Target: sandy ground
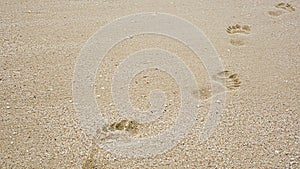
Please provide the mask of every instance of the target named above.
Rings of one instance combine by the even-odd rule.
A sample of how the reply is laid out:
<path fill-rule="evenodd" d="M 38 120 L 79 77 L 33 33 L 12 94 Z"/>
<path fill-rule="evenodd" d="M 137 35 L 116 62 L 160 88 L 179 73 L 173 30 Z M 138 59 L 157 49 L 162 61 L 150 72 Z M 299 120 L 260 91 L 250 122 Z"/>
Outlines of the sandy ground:
<path fill-rule="evenodd" d="M 274 0 L 228 1 L 219 0 L 207 1 L 186 0 L 162 1 L 144 0 L 140 1 L 100 0 L 43 1 L 25 0 L 1 0 L 0 5 L 1 16 L 0 21 L 0 120 L 0 168 L 296 168 L 300 168 L 300 113 L 299 109 L 300 77 L 299 69 L 300 61 L 300 2 L 295 0 L 287 2 Z M 223 113 L 221 121 L 209 139 L 201 145 L 197 141 L 197 128 L 186 138 L 181 141 L 172 149 L 166 153 L 146 158 L 137 158 L 121 157 L 97 147 L 93 142 L 93 137 L 81 128 L 77 118 L 72 99 L 72 83 L 74 68 L 81 49 L 89 38 L 103 26 L 120 17 L 130 14 L 153 11 L 173 14 L 189 21 L 202 30 L 210 40 L 219 54 L 225 67 L 229 72 L 229 76 L 235 74 L 234 79 L 227 78 L 227 87 L 226 108 Z M 111 104 L 112 100 L 108 89 L 110 84 L 104 79 L 109 79 L 120 61 L 121 57 L 129 54 L 133 51 L 150 46 L 158 46 L 175 52 L 190 64 L 192 70 L 196 71 L 197 81 L 205 86 L 207 79 L 205 70 L 195 58 L 186 57 L 189 51 L 177 42 L 158 36 L 140 36 L 124 42 L 114 48 L 100 67 L 97 78 L 96 92 L 99 96 L 96 101 L 102 105 L 101 111 L 112 114 L 111 122 L 118 120 L 117 111 Z M 144 95 L 156 86 L 166 91 L 169 104 L 167 115 L 140 130 L 140 137 L 156 134 L 172 125 L 178 106 L 178 93 L 171 91 L 179 91 L 173 79 L 160 71 L 148 70 L 136 76 L 131 90 L 133 103 L 142 110 L 150 106 Z M 200 99 L 205 100 L 211 95 L 204 90 Z M 208 108 L 204 101 L 203 112 Z M 242 25 L 238 29 L 236 24 Z"/>

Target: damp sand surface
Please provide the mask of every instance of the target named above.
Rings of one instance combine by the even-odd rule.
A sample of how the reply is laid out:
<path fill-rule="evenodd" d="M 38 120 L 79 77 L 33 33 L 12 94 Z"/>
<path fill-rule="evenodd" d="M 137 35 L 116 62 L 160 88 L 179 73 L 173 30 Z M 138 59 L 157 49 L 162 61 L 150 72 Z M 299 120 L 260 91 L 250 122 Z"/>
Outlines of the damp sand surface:
<path fill-rule="evenodd" d="M 300 118 L 299 105 L 300 77 L 299 72 L 300 42 L 300 1 L 265 1 L 261 0 L 243 1 L 198 1 L 194 0 L 180 1 L 158 1 L 154 0 L 128 1 L 114 1 L 110 0 L 88 1 L 83 0 L 69 1 L 38 1 L 34 0 L 22 1 L 1 0 L 0 5 L 0 120 L 0 168 L 296 168 L 300 168 Z M 199 91 L 193 91 L 195 97 L 200 99 L 199 112 L 196 122 L 190 133 L 170 150 L 155 156 L 135 158 L 125 157 L 108 152 L 98 146 L 99 140 L 82 129 L 75 111 L 72 93 L 72 81 L 76 62 L 82 48 L 89 38 L 103 26 L 122 16 L 149 11 L 168 13 L 183 18 L 201 29 L 219 54 L 225 69 L 214 75 L 215 80 L 224 80 L 226 92 L 226 106 L 222 114 L 222 119 L 206 142 L 199 142 L 199 134 L 209 110 L 209 101 L 213 96 L 207 72 L 203 64 L 188 47 L 171 38 L 157 35 L 138 35 L 121 42 L 109 51 L 98 69 L 95 87 L 95 96 L 103 117 L 107 122 L 106 128 L 100 128 L 101 137 L 104 141 L 127 137 L 139 139 L 158 135 L 174 125 L 180 108 L 180 90 L 174 79 L 163 71 L 152 69 L 141 72 L 133 78 L 130 84 L 130 99 L 135 108 L 146 110 L 150 107 L 149 92 L 157 88 L 165 91 L 166 103 L 164 114 L 155 121 L 143 124 L 120 116 L 110 94 L 111 78 L 123 59 L 132 53 L 145 48 L 161 48 L 170 51 L 180 57 L 195 75 L 199 87 Z"/>

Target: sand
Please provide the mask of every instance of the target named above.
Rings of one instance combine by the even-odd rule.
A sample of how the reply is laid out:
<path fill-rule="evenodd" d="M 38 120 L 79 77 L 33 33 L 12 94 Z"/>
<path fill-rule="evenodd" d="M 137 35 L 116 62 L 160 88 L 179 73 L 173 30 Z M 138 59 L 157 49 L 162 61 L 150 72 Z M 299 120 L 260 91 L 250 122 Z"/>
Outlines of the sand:
<path fill-rule="evenodd" d="M 153 0 L 127 1 L 100 0 L 46 1 L 27 0 L 23 1 L 1 0 L 0 5 L 0 58 L 0 168 L 296 168 L 300 168 L 300 115 L 299 106 L 300 76 L 299 71 L 300 59 L 300 2 L 295 0 L 287 1 L 260 0 L 242 1 L 198 1 L 194 0 L 180 1 L 157 1 Z M 222 76 L 226 83 L 226 103 L 219 122 L 207 140 L 199 142 L 199 133 L 205 122 L 213 95 L 205 65 L 185 46 L 171 38 L 155 35 L 142 35 L 131 37 L 115 46 L 105 57 L 98 69 L 95 85 L 95 96 L 103 117 L 109 124 L 106 128 L 102 128 L 97 132 L 119 132 L 115 134 L 96 138 L 81 125 L 75 106 L 74 96 L 72 92 L 73 78 L 78 58 L 82 55 L 81 51 L 88 39 L 94 35 L 96 31 L 120 17 L 141 12 L 158 12 L 171 14 L 183 18 L 202 30 L 213 46 L 221 59 L 224 70 L 214 77 Z M 147 110 L 150 106 L 148 93 L 158 87 L 166 93 L 166 109 L 162 116 L 150 123 L 142 124 L 138 122 L 125 120 L 120 116 L 111 96 L 111 80 L 114 71 L 129 54 L 148 47 L 162 48 L 177 54 L 186 64 L 195 75 L 199 88 L 194 95 L 201 102 L 195 123 L 190 132 L 173 147 L 164 152 L 147 157 L 133 157 L 109 152 L 98 146 L 103 140 L 110 139 L 115 140 L 126 135 L 136 138 L 145 138 L 157 135 L 175 124 L 180 106 L 180 87 L 172 77 L 164 72 L 154 69 L 143 71 L 133 78 L 129 91 L 132 104 L 142 110 Z"/>

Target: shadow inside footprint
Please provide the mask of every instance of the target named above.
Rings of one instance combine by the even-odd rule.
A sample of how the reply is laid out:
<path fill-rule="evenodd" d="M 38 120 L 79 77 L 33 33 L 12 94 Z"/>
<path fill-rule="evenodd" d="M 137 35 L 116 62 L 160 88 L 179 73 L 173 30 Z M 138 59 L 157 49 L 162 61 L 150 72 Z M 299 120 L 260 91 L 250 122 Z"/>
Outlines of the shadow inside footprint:
<path fill-rule="evenodd" d="M 245 45 L 245 42 L 241 39 L 231 39 L 230 42 L 232 45 L 237 46 L 241 46 Z"/>
<path fill-rule="evenodd" d="M 279 11 L 268 11 L 268 14 L 272 16 L 279 16 L 283 14 L 284 12 L 285 11 L 281 11 L 277 10 Z"/>

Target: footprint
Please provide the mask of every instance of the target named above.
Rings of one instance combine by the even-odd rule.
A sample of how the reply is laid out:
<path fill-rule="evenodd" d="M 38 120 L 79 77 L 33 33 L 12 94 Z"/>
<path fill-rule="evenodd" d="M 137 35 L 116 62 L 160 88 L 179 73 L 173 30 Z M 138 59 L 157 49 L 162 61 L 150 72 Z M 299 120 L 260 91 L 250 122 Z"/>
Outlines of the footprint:
<path fill-rule="evenodd" d="M 138 123 L 134 121 L 128 120 L 120 120 L 122 121 L 115 122 L 108 125 L 106 125 L 102 128 L 97 130 L 96 135 L 92 143 L 92 146 L 88 157 L 85 161 L 85 162 L 82 166 L 83 169 L 98 168 L 100 167 L 97 164 L 97 157 L 96 157 L 99 152 L 99 144 L 100 146 L 102 142 L 109 142 L 114 141 L 120 139 L 126 139 L 126 136 L 133 135 L 137 134 L 141 125 L 141 124 Z"/>
<path fill-rule="evenodd" d="M 238 74 L 236 73 L 231 73 L 230 71 L 226 70 L 225 71 L 219 72 L 216 77 L 218 79 L 225 79 L 226 84 L 226 88 L 230 90 L 233 90 L 240 87 L 241 86 L 241 82 L 238 77 Z"/>
<path fill-rule="evenodd" d="M 279 3 L 273 7 L 277 8 L 277 10 L 269 11 L 268 12 L 269 15 L 274 16 L 276 17 L 288 12 L 294 12 L 295 10 L 295 9 L 291 4 L 282 2 L 280 3 Z"/>
<path fill-rule="evenodd" d="M 129 136 L 133 136 L 137 135 L 139 130 L 142 125 L 134 121 L 128 120 L 122 120 L 120 121 L 105 125 L 105 126 L 97 130 L 96 135 L 97 133 L 97 138 L 99 141 L 117 139 L 120 137 Z"/>
<path fill-rule="evenodd" d="M 98 129 L 96 132 L 95 141 L 97 144 L 97 145 L 101 147 L 102 146 L 106 144 L 104 143 L 115 142 L 118 140 L 126 141 L 130 141 L 130 138 L 135 137 L 139 137 L 139 131 L 142 125 L 134 121 L 126 120 L 120 120 L 122 121 L 111 123 L 112 124 L 107 124 L 103 127 Z"/>
<path fill-rule="evenodd" d="M 217 73 L 217 75 L 213 76 L 212 77 L 213 80 L 217 82 L 214 85 L 215 88 L 213 89 L 216 91 L 212 92 L 212 87 L 204 87 L 199 90 L 196 90 L 192 92 L 192 93 L 195 98 L 199 98 L 199 93 L 200 95 L 200 100 L 207 100 L 213 97 L 213 93 L 216 94 L 223 92 L 227 89 L 232 90 L 239 88 L 241 86 L 241 82 L 238 77 L 238 74 L 236 73 L 231 73 L 230 71 L 227 70 Z M 223 86 L 224 80 L 225 80 L 225 86 Z M 223 82 L 221 82 L 222 80 Z"/>
<path fill-rule="evenodd" d="M 235 25 L 231 26 L 230 26 L 226 29 L 227 33 L 232 34 L 240 33 L 243 34 L 249 34 L 251 29 L 249 25 L 242 25 L 242 26 L 238 24 Z"/>
<path fill-rule="evenodd" d="M 245 38 L 242 37 L 245 35 L 250 34 L 251 28 L 249 25 L 243 25 L 235 24 L 235 25 L 227 27 L 226 32 L 231 35 L 230 43 L 235 46 L 242 46 L 246 44 L 245 42 Z"/>
<path fill-rule="evenodd" d="M 291 4 L 287 3 L 284 3 L 282 2 L 274 6 L 277 8 L 285 10 L 289 12 L 291 12 L 295 11 L 295 9 Z"/>
<path fill-rule="evenodd" d="M 128 132 L 132 134 L 136 134 L 137 133 L 139 128 L 142 125 L 134 121 L 128 120 L 120 120 L 122 121 L 112 123 L 111 125 L 110 123 L 108 130 L 115 131 L 124 131 Z"/>

